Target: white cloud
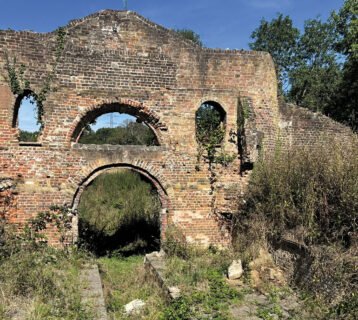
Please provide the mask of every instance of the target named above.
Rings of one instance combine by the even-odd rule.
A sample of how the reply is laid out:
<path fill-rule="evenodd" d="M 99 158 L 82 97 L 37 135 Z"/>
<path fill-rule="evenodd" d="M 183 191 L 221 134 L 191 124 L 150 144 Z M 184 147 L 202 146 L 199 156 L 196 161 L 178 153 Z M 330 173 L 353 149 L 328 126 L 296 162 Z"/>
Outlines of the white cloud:
<path fill-rule="evenodd" d="M 290 6 L 292 4 L 292 0 L 250 0 L 248 4 L 256 8 L 265 9 L 279 9 Z"/>

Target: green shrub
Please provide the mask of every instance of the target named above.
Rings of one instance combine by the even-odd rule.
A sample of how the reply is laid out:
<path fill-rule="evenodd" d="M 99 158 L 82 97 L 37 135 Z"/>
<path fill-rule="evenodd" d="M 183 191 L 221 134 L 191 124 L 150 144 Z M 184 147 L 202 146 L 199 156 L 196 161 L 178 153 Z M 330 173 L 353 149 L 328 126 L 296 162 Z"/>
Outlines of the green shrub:
<path fill-rule="evenodd" d="M 292 280 L 303 289 L 309 292 L 333 310 L 339 305 L 347 320 L 352 309 L 347 312 L 347 307 L 353 304 L 344 302 L 350 297 L 352 292 L 356 292 L 357 286 L 355 279 L 356 269 L 354 260 L 358 252 L 357 241 L 358 197 L 358 157 L 357 138 L 353 137 L 351 142 L 337 143 L 333 141 L 322 140 L 320 147 L 315 150 L 303 149 L 278 150 L 272 155 L 264 155 L 254 167 L 245 201 L 240 204 L 240 214 L 235 217 L 235 246 L 242 255 L 255 256 L 257 248 L 264 246 L 289 234 L 305 245 L 308 250 L 303 262 L 296 266 L 296 271 Z M 327 312 L 323 318 L 329 319 Z"/>
<path fill-rule="evenodd" d="M 358 204 L 358 148 L 332 143 L 328 144 L 323 141 L 320 149 L 314 151 L 306 149 L 292 149 L 287 152 L 278 150 L 273 156 L 263 157 L 255 167 L 250 182 L 246 202 L 242 207 L 242 213 L 238 218 L 237 227 L 242 227 L 241 222 L 243 218 L 263 220 L 268 224 L 265 236 L 279 236 L 290 230 L 303 232 L 302 237 L 306 244 L 328 244 L 332 242 L 338 242 L 344 245 L 349 245 L 357 230 Z"/>
<path fill-rule="evenodd" d="M 223 140 L 225 135 L 224 124 L 225 116 L 219 105 L 212 102 L 208 102 L 201 105 L 201 107 L 197 110 L 196 115 L 196 136 L 199 143 L 198 148 L 198 159 L 199 161 L 202 155 L 208 158 L 210 162 L 215 162 L 215 157 L 218 150 Z"/>
<path fill-rule="evenodd" d="M 218 145 L 222 142 L 224 135 L 224 131 L 222 127 L 223 116 L 217 108 L 213 105 L 208 103 L 209 104 L 204 104 L 200 107 L 196 113 L 196 133 L 198 141 L 204 145 L 214 145 L 214 146 Z"/>
<path fill-rule="evenodd" d="M 173 225 L 167 227 L 165 234 L 165 240 L 162 244 L 162 248 L 169 257 L 173 257 L 175 256 L 184 259 L 189 259 L 193 252 L 193 248 L 189 246 L 185 239 L 184 235 L 180 229 Z"/>
<path fill-rule="evenodd" d="M 79 271 L 83 260 L 77 254 L 65 254 L 64 252 L 45 247 L 36 251 L 21 251 L 7 258 L 0 261 L 1 272 L 0 277 L 1 287 L 4 294 L 2 298 L 0 296 L 0 304 L 4 314 L 10 314 L 19 307 L 15 301 L 28 301 L 27 306 L 34 304 L 36 308 L 24 310 L 27 314 L 41 310 L 42 317 L 36 317 L 36 319 L 86 319 L 90 316 L 85 306 L 81 302 L 81 288 L 83 289 L 79 281 Z"/>
<path fill-rule="evenodd" d="M 230 264 L 235 257 L 230 251 L 218 250 L 214 248 L 205 249 L 192 246 L 186 243 L 183 235 L 177 227 L 170 226 L 167 231 L 163 247 L 167 255 L 166 264 L 165 278 L 169 286 L 178 286 L 181 291 L 181 297 L 171 302 L 164 311 L 160 319 L 166 320 L 197 319 L 229 319 L 228 310 L 228 306 L 235 301 L 242 298 L 242 294 L 229 286 L 225 281 L 225 275 Z"/>
<path fill-rule="evenodd" d="M 206 265 L 203 272 L 203 276 L 200 282 L 196 281 L 192 283 L 195 289 L 189 290 L 188 287 L 183 289 L 181 297 L 171 302 L 164 311 L 162 316 L 160 319 L 166 320 L 199 319 L 229 319 L 228 310 L 228 306 L 236 300 L 241 299 L 242 295 L 237 290 L 230 287 L 225 282 L 223 274 L 215 268 L 215 266 Z M 205 281 L 206 286 L 202 287 Z M 201 285 L 201 289 L 197 288 Z"/>
<path fill-rule="evenodd" d="M 89 260 L 87 256 L 75 250 L 68 251 L 51 248 L 46 245 L 45 238 L 36 233 L 40 230 L 44 230 L 47 223 L 53 223 L 50 212 L 40 214 L 29 222 L 22 231 L 14 232 L 2 222 L 1 230 L 0 259 L 0 266 L 1 270 L 0 277 L 1 288 L 0 303 L 0 311 L 1 319 L 11 319 L 13 315 L 24 317 L 28 319 L 63 319 L 68 320 L 76 319 L 83 320 L 91 318 L 90 310 L 81 301 L 81 291 L 83 287 L 79 279 L 79 274 L 82 264 Z M 55 219 L 61 226 L 60 219 Z"/>
<path fill-rule="evenodd" d="M 20 132 L 19 141 L 24 142 L 36 142 L 40 133 L 41 132 L 35 131 L 36 132 L 31 132 L 23 130 L 20 130 Z"/>

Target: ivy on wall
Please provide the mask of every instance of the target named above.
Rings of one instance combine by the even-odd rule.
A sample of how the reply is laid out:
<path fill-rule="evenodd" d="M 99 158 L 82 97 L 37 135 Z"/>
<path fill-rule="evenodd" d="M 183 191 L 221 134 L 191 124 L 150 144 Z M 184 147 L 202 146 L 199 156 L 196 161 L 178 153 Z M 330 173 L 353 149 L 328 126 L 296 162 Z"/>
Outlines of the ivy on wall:
<path fill-rule="evenodd" d="M 196 114 L 196 133 L 198 144 L 197 162 L 199 163 L 203 156 L 208 160 L 210 166 L 214 163 L 218 163 L 226 166 L 236 158 L 236 154 L 230 155 L 223 150 L 222 143 L 225 136 L 225 132 L 223 120 L 223 116 L 215 106 L 210 104 L 203 104 L 198 110 Z M 196 166 L 199 170 L 199 165 Z"/>
<path fill-rule="evenodd" d="M 16 57 L 10 58 L 8 52 L 5 52 L 5 58 L 6 62 L 5 66 L 8 74 L 8 82 L 10 87 L 13 94 L 19 97 L 26 97 L 31 96 L 36 103 L 37 109 L 37 123 L 41 125 L 40 130 L 44 129 L 43 128 L 43 121 L 44 109 L 43 105 L 47 98 L 49 92 L 54 91 L 54 88 L 51 87 L 51 84 L 54 78 L 58 64 L 64 50 L 66 39 L 66 31 L 64 27 L 61 27 L 56 30 L 56 33 L 55 62 L 51 71 L 47 76 L 44 83 L 37 94 L 31 87 L 30 81 L 25 77 L 26 66 L 24 63 L 17 67 L 17 61 Z"/>

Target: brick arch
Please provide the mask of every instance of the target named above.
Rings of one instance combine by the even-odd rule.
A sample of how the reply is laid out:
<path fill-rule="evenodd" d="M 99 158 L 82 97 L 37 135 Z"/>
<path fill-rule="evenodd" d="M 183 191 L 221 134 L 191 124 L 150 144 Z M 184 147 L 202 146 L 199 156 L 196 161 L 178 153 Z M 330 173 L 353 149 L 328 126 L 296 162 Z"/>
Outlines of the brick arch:
<path fill-rule="evenodd" d="M 206 99 L 201 99 L 200 102 L 196 107 L 196 112 L 199 110 L 202 105 L 207 104 L 213 105 L 220 113 L 225 122 L 228 113 L 224 105 L 219 99 L 213 98 L 208 98 Z"/>
<path fill-rule="evenodd" d="M 220 125 L 221 127 L 224 131 L 224 137 L 221 142 L 221 144 L 225 141 L 225 137 L 227 133 L 227 111 L 220 102 L 216 99 L 201 99 L 200 105 L 197 106 L 195 112 L 195 128 L 197 144 L 203 142 L 199 140 L 197 133 L 197 128 L 198 114 L 201 108 L 205 105 L 209 105 L 213 107 L 220 115 Z"/>
<path fill-rule="evenodd" d="M 107 113 L 116 112 L 125 113 L 134 116 L 147 125 L 153 132 L 156 136 L 159 144 L 162 144 L 162 136 L 161 131 L 167 131 L 167 126 L 160 119 L 160 117 L 147 106 L 140 102 L 128 99 L 124 99 L 120 98 L 115 100 L 104 100 L 99 103 L 86 108 L 78 114 L 71 126 L 69 134 L 66 140 L 70 142 L 73 141 L 77 141 L 85 124 L 86 124 L 94 120 L 100 116 Z"/>
<path fill-rule="evenodd" d="M 164 182 L 163 176 L 148 164 L 141 162 L 140 165 L 125 163 L 114 163 L 101 166 L 91 170 L 90 168 L 82 173 L 73 198 L 72 205 L 72 210 L 77 211 L 81 197 L 87 186 L 96 178 L 100 175 L 116 168 L 128 169 L 138 173 L 151 183 L 156 189 L 158 193 L 162 209 L 160 218 L 161 236 L 163 239 L 168 223 L 168 217 L 171 210 L 171 202 L 167 190 L 169 188 L 169 184 Z M 78 221 L 74 221 L 74 237 L 78 238 Z"/>
<path fill-rule="evenodd" d="M 228 107 L 224 101 L 219 97 L 214 95 L 204 95 L 199 99 L 195 101 L 197 101 L 195 107 L 196 105 L 196 110 L 199 109 L 202 104 L 209 103 L 213 103 L 219 105 L 223 112 L 228 113 Z"/>

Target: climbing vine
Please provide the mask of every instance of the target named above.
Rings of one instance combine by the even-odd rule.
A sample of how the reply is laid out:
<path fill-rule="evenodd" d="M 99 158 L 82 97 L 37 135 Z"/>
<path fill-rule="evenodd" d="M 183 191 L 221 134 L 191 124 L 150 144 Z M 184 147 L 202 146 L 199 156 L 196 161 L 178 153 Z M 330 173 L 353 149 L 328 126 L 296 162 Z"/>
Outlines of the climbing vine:
<path fill-rule="evenodd" d="M 45 79 L 44 83 L 38 93 L 31 90 L 31 85 L 29 80 L 25 78 L 26 65 L 22 64 L 18 67 L 16 57 L 10 58 L 8 52 L 5 52 L 6 65 L 6 69 L 8 74 L 8 80 L 12 93 L 17 96 L 21 96 L 25 97 L 31 96 L 36 103 L 37 109 L 37 123 L 41 125 L 40 129 L 43 129 L 43 121 L 44 109 L 43 104 L 46 100 L 49 92 L 55 90 L 50 86 L 54 78 L 58 64 L 63 52 L 65 46 L 66 38 L 66 33 L 65 28 L 61 27 L 56 30 L 56 33 L 55 62 L 51 71 Z"/>
<path fill-rule="evenodd" d="M 208 165 L 209 178 L 211 199 L 210 206 L 213 214 L 222 226 L 228 226 L 228 219 L 220 213 L 216 212 L 216 188 L 218 177 L 217 167 L 216 164 L 219 164 L 225 167 L 234 161 L 237 157 L 237 153 L 231 154 L 224 151 L 222 142 L 225 136 L 225 132 L 223 123 L 224 119 L 223 114 L 212 105 L 205 104 L 196 112 L 196 132 L 198 144 L 197 161 L 196 170 L 200 171 L 200 164 L 203 158 L 207 161 Z"/>
<path fill-rule="evenodd" d="M 5 52 L 6 65 L 6 69 L 8 73 L 8 79 L 11 90 L 15 95 L 20 95 L 24 94 L 24 91 L 30 89 L 30 83 L 28 80 L 24 79 L 24 75 L 26 68 L 25 64 L 21 64 L 17 71 L 16 65 L 17 61 L 16 62 L 16 57 L 13 58 L 11 63 L 7 52 Z"/>
<path fill-rule="evenodd" d="M 72 229 L 72 224 L 74 213 L 70 207 L 66 206 L 51 206 L 48 211 L 38 213 L 35 217 L 29 220 L 24 226 L 23 233 L 19 235 L 22 239 L 29 242 L 38 243 L 47 243 L 47 240 L 44 231 L 50 227 L 55 227 L 59 234 L 59 242 L 64 246 L 70 244 L 72 235 L 71 231 Z"/>
<path fill-rule="evenodd" d="M 222 146 L 222 142 L 225 135 L 225 131 L 223 127 L 223 121 L 221 113 L 216 108 L 209 104 L 203 104 L 196 114 L 196 132 L 198 143 L 198 148 L 197 159 L 198 163 L 197 168 L 200 168 L 199 164 L 203 156 L 208 160 L 210 166 L 214 163 L 218 163 L 226 166 L 236 158 L 235 154 L 232 155 L 224 152 Z"/>

